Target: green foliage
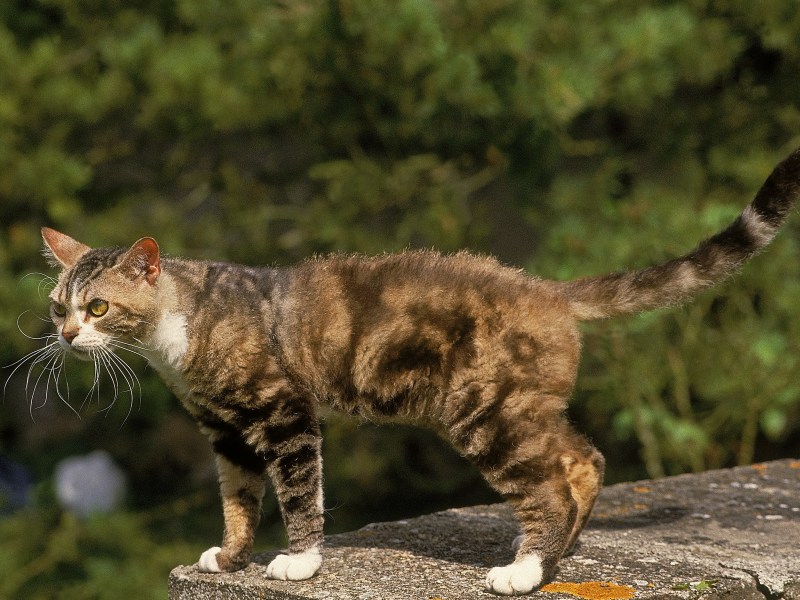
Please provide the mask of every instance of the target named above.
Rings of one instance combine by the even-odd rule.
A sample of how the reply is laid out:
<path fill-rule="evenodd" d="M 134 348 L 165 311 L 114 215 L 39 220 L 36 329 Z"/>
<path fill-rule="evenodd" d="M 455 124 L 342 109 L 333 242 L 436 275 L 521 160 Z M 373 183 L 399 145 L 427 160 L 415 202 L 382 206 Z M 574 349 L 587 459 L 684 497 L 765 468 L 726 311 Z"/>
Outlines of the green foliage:
<path fill-rule="evenodd" d="M 381 252 L 417 246 L 492 252 L 543 277 L 566 278 L 652 264 L 686 251 L 737 215 L 778 159 L 800 142 L 800 15 L 793 0 L 756 3 L 739 0 L 548 2 L 497 0 L 162 1 L 12 0 L 0 6 L 0 306 L 0 362 L 7 365 L 38 345 L 32 338 L 43 334 L 47 282 L 40 252 L 39 226 L 57 227 L 90 244 L 127 244 L 143 235 L 154 235 L 167 253 L 259 264 L 286 264 L 323 251 Z M 695 470 L 797 453 L 800 435 L 798 230 L 794 219 L 774 245 L 732 282 L 684 308 L 586 327 L 586 351 L 572 416 L 609 456 L 609 479 Z M 150 371 L 139 367 L 143 404 L 124 397 L 107 413 L 105 397 L 87 402 L 80 422 L 54 397 L 42 408 L 25 397 L 24 372 L 9 383 L 0 419 L 2 447 L 45 477 L 63 455 L 102 446 L 112 451 L 137 482 L 130 510 L 105 522 L 77 523 L 53 511 L 19 514 L 0 522 L 3 592 L 43 596 L 48 581 L 64 582 L 73 597 L 95 597 L 94 589 L 141 590 L 137 598 L 156 594 L 172 564 L 188 560 L 181 530 L 172 542 L 154 538 L 142 516 L 155 504 L 186 496 L 208 466 L 209 456 L 183 428 L 179 409 Z M 365 489 L 394 516 L 479 497 L 486 492 L 456 458 L 427 436 L 407 429 L 376 429 L 333 418 L 326 424 L 327 493 L 337 508 L 331 515 L 343 528 L 377 517 L 355 493 Z M 76 409 L 91 383 L 91 374 L 69 365 Z M 279 529 L 273 503 L 266 508 L 269 532 Z"/>
<path fill-rule="evenodd" d="M 167 573 L 175 564 L 177 557 L 189 557 L 200 550 L 183 542 L 156 538 L 141 515 L 120 513 L 108 516 L 97 516 L 82 522 L 69 513 L 60 513 L 54 509 L 37 508 L 23 511 L 0 521 L 0 535 L 7 550 L 0 557 L 0 596 L 7 598 L 52 599 L 112 599 L 134 596 L 138 598 L 164 598 L 166 591 L 166 579 L 152 576 L 157 573 Z"/>

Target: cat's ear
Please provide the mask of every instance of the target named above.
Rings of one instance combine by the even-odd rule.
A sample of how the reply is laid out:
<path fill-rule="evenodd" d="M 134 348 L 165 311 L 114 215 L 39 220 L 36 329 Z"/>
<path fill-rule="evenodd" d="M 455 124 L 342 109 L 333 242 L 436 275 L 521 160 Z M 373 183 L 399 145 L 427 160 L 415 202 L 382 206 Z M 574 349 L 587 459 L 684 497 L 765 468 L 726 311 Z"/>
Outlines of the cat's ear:
<path fill-rule="evenodd" d="M 45 245 L 44 250 L 44 254 L 50 264 L 55 267 L 59 267 L 70 268 L 91 248 L 62 233 L 44 226 L 41 230 L 42 237 Z"/>
<path fill-rule="evenodd" d="M 153 238 L 145 237 L 133 244 L 123 258 L 120 264 L 120 268 L 132 279 L 136 279 L 143 276 L 149 285 L 154 285 L 159 276 L 161 271 L 160 264 L 160 254 L 158 244 Z"/>

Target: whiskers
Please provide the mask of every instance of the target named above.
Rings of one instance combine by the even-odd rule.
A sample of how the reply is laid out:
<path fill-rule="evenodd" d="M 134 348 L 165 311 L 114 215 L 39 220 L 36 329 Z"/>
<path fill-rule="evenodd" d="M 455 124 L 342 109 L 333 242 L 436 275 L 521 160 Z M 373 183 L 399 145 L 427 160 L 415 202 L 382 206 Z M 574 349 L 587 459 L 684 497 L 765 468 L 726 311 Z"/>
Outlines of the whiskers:
<path fill-rule="evenodd" d="M 109 414 L 121 396 L 129 399 L 129 407 L 121 425 L 128 420 L 135 408 L 141 408 L 142 388 L 138 377 L 133 369 L 116 351 L 122 351 L 145 358 L 146 346 L 140 342 L 132 343 L 110 337 L 105 340 L 105 344 L 88 349 L 83 355 L 93 363 L 94 370 L 90 388 L 77 409 L 73 405 L 65 368 L 72 353 L 61 345 L 56 334 L 34 337 L 22 332 L 29 339 L 46 342 L 44 346 L 30 352 L 5 368 L 12 369 L 3 386 L 4 399 L 11 379 L 26 365 L 27 373 L 25 381 L 25 394 L 28 399 L 31 419 L 35 421 L 35 413 L 43 408 L 49 399 L 54 395 L 80 419 L 83 411 L 96 397 L 99 412 Z M 101 382 L 106 379 L 110 382 L 110 402 L 101 408 Z"/>
<path fill-rule="evenodd" d="M 134 370 L 119 356 L 112 350 L 106 347 L 99 347 L 89 352 L 94 364 L 94 378 L 93 383 L 81 407 L 90 399 L 95 391 L 100 402 L 100 385 L 101 373 L 105 372 L 110 379 L 113 391 L 112 401 L 106 407 L 98 410 L 108 414 L 115 404 L 120 395 L 127 395 L 130 399 L 128 411 L 123 421 L 123 425 L 132 413 L 135 403 L 138 410 L 141 406 L 141 384 Z M 144 357 L 138 350 L 145 350 L 145 348 L 119 341 L 112 340 L 107 342 L 109 346 Z"/>
<path fill-rule="evenodd" d="M 69 388 L 64 371 L 66 353 L 59 343 L 56 334 L 51 334 L 40 337 L 32 337 L 24 334 L 30 339 L 47 341 L 45 346 L 29 353 L 6 367 L 12 369 L 3 387 L 3 396 L 5 397 L 8 385 L 15 373 L 28 362 L 29 364 L 25 384 L 25 393 L 29 400 L 29 412 L 31 417 L 35 422 L 34 411 L 43 408 L 52 389 L 59 399 L 74 413 L 80 418 L 79 414 L 72 406 L 69 401 Z M 42 382 L 43 377 L 45 385 L 44 396 L 41 402 L 36 406 L 36 390 Z"/>
<path fill-rule="evenodd" d="M 29 277 L 39 277 L 39 281 L 37 287 L 37 291 L 40 298 L 45 297 L 57 284 L 57 279 L 44 273 L 38 272 L 31 272 L 23 276 L 20 280 L 20 283 Z"/>

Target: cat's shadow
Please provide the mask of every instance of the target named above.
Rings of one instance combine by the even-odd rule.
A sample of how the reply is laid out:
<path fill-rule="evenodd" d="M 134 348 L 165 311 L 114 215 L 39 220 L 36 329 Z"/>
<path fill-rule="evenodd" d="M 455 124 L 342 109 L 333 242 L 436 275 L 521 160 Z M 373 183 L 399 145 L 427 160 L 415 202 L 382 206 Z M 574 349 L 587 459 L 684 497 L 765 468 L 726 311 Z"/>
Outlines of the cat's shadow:
<path fill-rule="evenodd" d="M 502 504 L 470 509 L 446 511 L 406 520 L 370 524 L 356 531 L 327 537 L 325 547 L 332 550 L 348 548 L 383 549 L 481 568 L 487 568 L 512 562 L 515 554 L 511 544 L 519 532 L 510 509 Z M 687 509 L 675 506 L 640 510 L 635 508 L 613 514 L 598 513 L 587 525 L 586 531 L 608 532 L 662 526 L 686 517 Z M 591 550 L 591 544 L 580 540 L 569 555 Z M 256 557 L 257 564 L 267 564 L 278 552 L 267 552 Z"/>

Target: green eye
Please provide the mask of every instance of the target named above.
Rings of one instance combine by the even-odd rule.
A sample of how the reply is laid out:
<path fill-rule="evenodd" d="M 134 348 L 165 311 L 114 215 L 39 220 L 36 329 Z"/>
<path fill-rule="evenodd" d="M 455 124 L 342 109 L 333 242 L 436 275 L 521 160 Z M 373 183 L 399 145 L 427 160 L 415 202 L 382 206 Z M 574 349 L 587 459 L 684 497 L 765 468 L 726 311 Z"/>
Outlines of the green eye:
<path fill-rule="evenodd" d="M 90 302 L 88 306 L 88 311 L 91 315 L 96 317 L 100 317 L 106 314 L 109 308 L 109 305 L 107 301 L 100 299 L 95 299 Z"/>
<path fill-rule="evenodd" d="M 65 306 L 57 302 L 52 302 L 51 307 L 52 313 L 57 317 L 61 318 L 65 316 L 67 311 Z"/>

